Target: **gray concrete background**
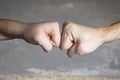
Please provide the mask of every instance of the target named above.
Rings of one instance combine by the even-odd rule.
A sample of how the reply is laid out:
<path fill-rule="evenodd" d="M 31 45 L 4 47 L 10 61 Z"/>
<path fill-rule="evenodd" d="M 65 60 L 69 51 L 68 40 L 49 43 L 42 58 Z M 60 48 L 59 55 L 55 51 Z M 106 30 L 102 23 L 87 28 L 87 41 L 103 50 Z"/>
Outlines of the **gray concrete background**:
<path fill-rule="evenodd" d="M 38 46 L 36 46 L 29 44 L 22 40 L 11 40 L 9 41 L 1 41 L 0 44 L 0 74 L 8 73 L 17 74 L 23 74 L 38 73 L 54 71 L 66 72 L 66 71 L 75 73 L 79 74 L 85 74 L 89 73 L 91 74 L 92 72 L 96 74 L 100 72 L 106 73 L 116 73 L 120 71 L 120 40 L 109 43 L 103 45 L 92 54 L 82 56 L 78 56 L 71 59 L 66 56 L 66 51 L 62 51 L 58 48 L 54 48 L 51 52 L 47 53 L 46 53 Z M 60 27 L 62 30 L 62 23 L 67 20 L 74 21 L 72 22 L 78 23 L 89 26 L 100 27 L 104 26 L 120 21 L 120 0 L 0 0 L 0 18 L 14 19 L 26 22 L 39 22 L 44 21 L 55 20 L 59 22 L 60 23 Z"/>

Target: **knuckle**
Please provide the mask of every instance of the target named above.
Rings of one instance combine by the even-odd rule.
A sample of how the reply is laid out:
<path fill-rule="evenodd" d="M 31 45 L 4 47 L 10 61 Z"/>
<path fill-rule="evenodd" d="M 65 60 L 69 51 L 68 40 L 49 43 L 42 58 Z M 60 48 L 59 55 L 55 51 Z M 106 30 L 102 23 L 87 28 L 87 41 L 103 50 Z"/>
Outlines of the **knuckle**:
<path fill-rule="evenodd" d="M 73 26 L 71 25 L 73 25 L 72 22 L 68 21 L 65 21 L 63 24 L 63 29 L 68 30 L 68 29 L 72 29 Z"/>
<path fill-rule="evenodd" d="M 59 23 L 56 21 L 54 21 L 51 23 L 52 27 L 56 27 L 59 28 Z"/>

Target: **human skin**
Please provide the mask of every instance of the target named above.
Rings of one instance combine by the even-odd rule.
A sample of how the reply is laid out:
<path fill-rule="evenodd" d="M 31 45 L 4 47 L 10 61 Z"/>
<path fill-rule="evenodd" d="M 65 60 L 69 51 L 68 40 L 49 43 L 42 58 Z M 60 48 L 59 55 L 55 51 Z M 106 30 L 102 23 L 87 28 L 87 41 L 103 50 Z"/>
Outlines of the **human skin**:
<path fill-rule="evenodd" d="M 22 39 L 28 42 L 29 43 L 36 45 L 39 45 L 47 52 L 51 50 L 52 50 L 53 45 L 54 46 L 58 47 L 60 43 L 60 38 L 59 23 L 55 21 L 42 22 L 30 23 L 26 23 L 14 20 L 6 19 L 0 19 L 0 40 L 5 40 L 16 39 L 16 38 L 18 39 Z"/>
<path fill-rule="evenodd" d="M 112 41 L 119 39 L 120 39 L 120 23 L 115 24 L 108 26 L 106 26 L 98 28 L 87 26 L 83 26 L 85 25 L 77 24 L 72 22 L 66 21 L 68 22 L 64 22 L 63 27 L 61 41 L 60 48 L 63 50 L 67 50 L 67 55 L 70 57 L 72 57 L 76 55 L 81 55 L 88 54 L 94 51 L 103 44 L 107 42 Z"/>
<path fill-rule="evenodd" d="M 48 51 L 52 50 L 53 45 L 54 46 L 58 47 L 60 43 L 60 47 L 62 50 L 66 50 L 68 51 L 67 54 L 69 57 L 72 57 L 76 55 L 81 55 L 88 54 L 94 51 L 103 44 L 107 42 L 112 41 L 119 39 L 120 39 L 120 23 L 114 24 L 112 25 L 99 28 L 89 27 L 91 26 L 86 26 L 79 24 L 78 24 L 71 22 L 64 22 L 63 27 L 62 34 L 60 37 L 59 24 L 59 23 L 55 21 L 51 22 L 52 21 L 45 22 L 27 23 L 22 22 L 14 20 L 6 19 L 0 19 L 0 40 L 4 40 L 17 39 L 22 39 L 28 42 L 29 43 L 36 45 L 40 45 L 44 50 L 48 52 Z M 61 42 L 60 40 L 61 38 Z"/>

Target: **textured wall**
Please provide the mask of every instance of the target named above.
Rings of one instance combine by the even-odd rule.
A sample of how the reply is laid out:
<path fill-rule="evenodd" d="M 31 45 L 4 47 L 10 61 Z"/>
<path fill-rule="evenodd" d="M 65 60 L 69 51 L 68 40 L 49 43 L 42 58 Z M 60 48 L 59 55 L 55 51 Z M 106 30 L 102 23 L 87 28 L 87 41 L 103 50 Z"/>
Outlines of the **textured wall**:
<path fill-rule="evenodd" d="M 21 74 L 26 73 L 26 74 L 33 73 L 43 73 L 50 72 L 48 73 L 55 72 L 70 72 L 74 74 L 89 74 L 108 73 L 112 72 L 117 73 L 118 73 L 120 69 L 120 40 L 109 43 L 103 45 L 92 54 L 82 56 L 78 56 L 71 59 L 66 56 L 66 52 L 62 51 L 58 48 L 54 48 L 51 52 L 47 53 L 46 53 L 38 46 L 36 46 L 29 44 L 22 40 L 13 40 L 9 41 L 1 41 L 0 44 L 0 74 L 7 73 Z M 68 20 L 85 25 L 97 27 L 105 26 L 113 23 L 116 22 L 120 21 L 120 0 L 0 0 L 0 18 L 6 18 L 18 20 L 26 22 L 36 22 L 52 20 L 56 20 L 60 23 L 60 27 L 62 30 L 62 23 L 67 20 Z"/>

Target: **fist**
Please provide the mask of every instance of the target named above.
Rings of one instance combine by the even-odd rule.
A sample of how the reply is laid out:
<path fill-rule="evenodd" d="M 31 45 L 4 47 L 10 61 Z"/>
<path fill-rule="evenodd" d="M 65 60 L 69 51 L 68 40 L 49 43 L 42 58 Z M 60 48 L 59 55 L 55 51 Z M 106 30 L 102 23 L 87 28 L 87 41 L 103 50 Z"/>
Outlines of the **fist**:
<path fill-rule="evenodd" d="M 66 50 L 68 50 L 67 53 L 68 56 L 71 57 L 75 56 L 76 55 L 82 55 L 90 53 L 97 49 L 99 46 L 103 44 L 102 38 L 100 37 L 102 37 L 102 33 L 100 29 L 98 28 L 94 28 L 85 26 L 78 24 L 77 24 L 70 22 L 64 22 L 63 27 L 61 40 L 61 44 L 60 45 L 61 49 Z"/>
<path fill-rule="evenodd" d="M 48 52 L 49 51 L 51 50 L 53 46 L 59 46 L 60 42 L 60 35 L 59 26 L 58 22 L 41 22 L 39 23 L 31 23 L 26 26 L 28 26 L 23 33 L 23 39 L 28 42 L 32 44 L 40 45 L 44 50 Z"/>

